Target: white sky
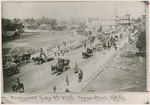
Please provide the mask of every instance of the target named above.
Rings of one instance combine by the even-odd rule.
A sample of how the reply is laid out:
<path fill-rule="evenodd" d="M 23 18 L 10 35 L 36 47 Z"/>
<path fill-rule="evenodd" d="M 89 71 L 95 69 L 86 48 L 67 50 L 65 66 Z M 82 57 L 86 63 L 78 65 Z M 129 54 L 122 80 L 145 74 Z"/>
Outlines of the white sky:
<path fill-rule="evenodd" d="M 106 18 L 111 18 L 114 14 L 114 9 L 116 9 L 119 16 L 123 16 L 126 12 L 127 10 L 127 8 L 130 13 L 131 17 L 135 17 L 136 18 L 140 16 L 144 13 L 145 8 L 145 4 L 144 2 L 134 1 L 130 2 L 132 1 L 113 2 L 115 1 L 107 2 L 98 1 L 92 2 L 94 1 L 88 2 L 79 2 L 75 1 L 77 2 L 3 2 L 2 5 L 2 17 L 11 19 L 16 18 L 40 18 L 44 16 L 44 17 L 53 18 L 63 19 L 74 18 L 96 17 L 103 18 L 108 17 Z"/>

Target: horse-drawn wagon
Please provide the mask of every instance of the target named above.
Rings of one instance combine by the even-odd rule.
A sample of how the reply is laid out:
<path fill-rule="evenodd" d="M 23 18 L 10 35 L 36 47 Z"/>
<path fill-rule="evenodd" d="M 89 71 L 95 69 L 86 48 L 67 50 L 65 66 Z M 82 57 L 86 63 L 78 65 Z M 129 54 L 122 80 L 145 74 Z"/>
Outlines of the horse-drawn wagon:
<path fill-rule="evenodd" d="M 52 75 L 56 73 L 58 74 L 56 75 L 59 75 L 63 72 L 71 68 L 70 67 L 69 64 L 70 66 L 70 60 L 68 59 L 62 58 L 58 58 L 58 62 L 55 66 L 51 66 L 51 69 Z"/>
<path fill-rule="evenodd" d="M 22 61 L 25 62 L 26 60 L 26 64 L 27 63 L 31 56 L 31 54 L 29 53 L 25 53 L 20 57 L 22 57 Z"/>
<path fill-rule="evenodd" d="M 7 65 L 3 66 L 3 70 L 4 76 L 13 76 L 11 75 L 15 74 L 19 73 L 20 69 L 20 65 L 16 63 L 8 62 L 7 61 Z"/>
<path fill-rule="evenodd" d="M 13 59 L 11 56 L 4 56 L 3 59 L 3 72 L 4 76 L 13 76 L 11 75 L 19 73 L 20 69 L 20 62 L 17 62 L 14 60 Z"/>
<path fill-rule="evenodd" d="M 89 48 L 87 48 L 86 52 L 82 52 L 82 57 L 83 59 L 86 58 L 90 58 L 88 57 L 92 56 L 92 54 L 93 50 Z"/>

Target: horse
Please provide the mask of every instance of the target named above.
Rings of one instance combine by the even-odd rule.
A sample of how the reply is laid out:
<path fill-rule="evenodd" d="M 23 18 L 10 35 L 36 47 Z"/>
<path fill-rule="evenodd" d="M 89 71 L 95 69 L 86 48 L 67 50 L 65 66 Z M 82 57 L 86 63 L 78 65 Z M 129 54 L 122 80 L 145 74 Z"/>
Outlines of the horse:
<path fill-rule="evenodd" d="M 22 59 L 23 63 L 25 61 L 28 61 L 25 63 L 27 63 L 31 56 L 30 53 L 26 53 L 28 54 L 24 54 L 22 55 Z"/>
<path fill-rule="evenodd" d="M 16 92 L 17 94 L 18 90 L 21 90 L 18 92 L 24 92 L 24 87 L 23 83 L 19 83 L 21 84 L 16 85 L 18 84 L 13 85 L 12 88 L 13 93 Z M 23 91 L 21 91 L 22 88 Z"/>
<path fill-rule="evenodd" d="M 32 59 L 34 62 L 38 62 L 38 64 L 43 64 L 44 61 L 45 63 L 45 60 L 41 57 L 32 57 Z"/>
<path fill-rule="evenodd" d="M 51 66 L 51 69 L 52 75 L 56 73 L 59 75 L 60 74 L 65 71 L 69 69 L 69 65 L 70 61 L 69 59 L 64 59 L 58 58 L 58 62 L 55 66 Z"/>

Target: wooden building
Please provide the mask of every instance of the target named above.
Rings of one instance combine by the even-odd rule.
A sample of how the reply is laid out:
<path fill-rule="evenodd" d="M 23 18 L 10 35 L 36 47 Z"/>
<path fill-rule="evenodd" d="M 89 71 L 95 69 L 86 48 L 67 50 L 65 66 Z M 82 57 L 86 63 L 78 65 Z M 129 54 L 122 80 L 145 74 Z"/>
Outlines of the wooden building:
<path fill-rule="evenodd" d="M 3 30 L 2 35 L 3 40 L 12 40 L 18 38 L 20 38 L 20 34 L 16 31 L 4 31 Z"/>

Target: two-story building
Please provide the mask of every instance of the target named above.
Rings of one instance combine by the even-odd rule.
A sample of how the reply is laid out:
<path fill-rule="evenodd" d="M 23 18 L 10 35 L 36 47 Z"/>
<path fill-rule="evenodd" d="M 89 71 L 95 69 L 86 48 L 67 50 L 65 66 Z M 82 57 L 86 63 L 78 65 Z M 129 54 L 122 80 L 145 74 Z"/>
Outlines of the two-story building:
<path fill-rule="evenodd" d="M 107 30 L 111 31 L 115 31 L 116 28 L 120 26 L 124 26 L 125 25 L 130 26 L 131 22 L 130 19 L 130 15 L 128 12 L 126 15 L 122 17 L 118 17 L 118 15 L 116 14 L 113 16 L 115 17 L 102 19 L 98 18 L 87 18 L 86 20 L 86 24 L 88 27 L 89 28 L 94 31 L 96 30 L 97 32 L 101 27 L 102 29 L 102 31 L 107 31 Z"/>

